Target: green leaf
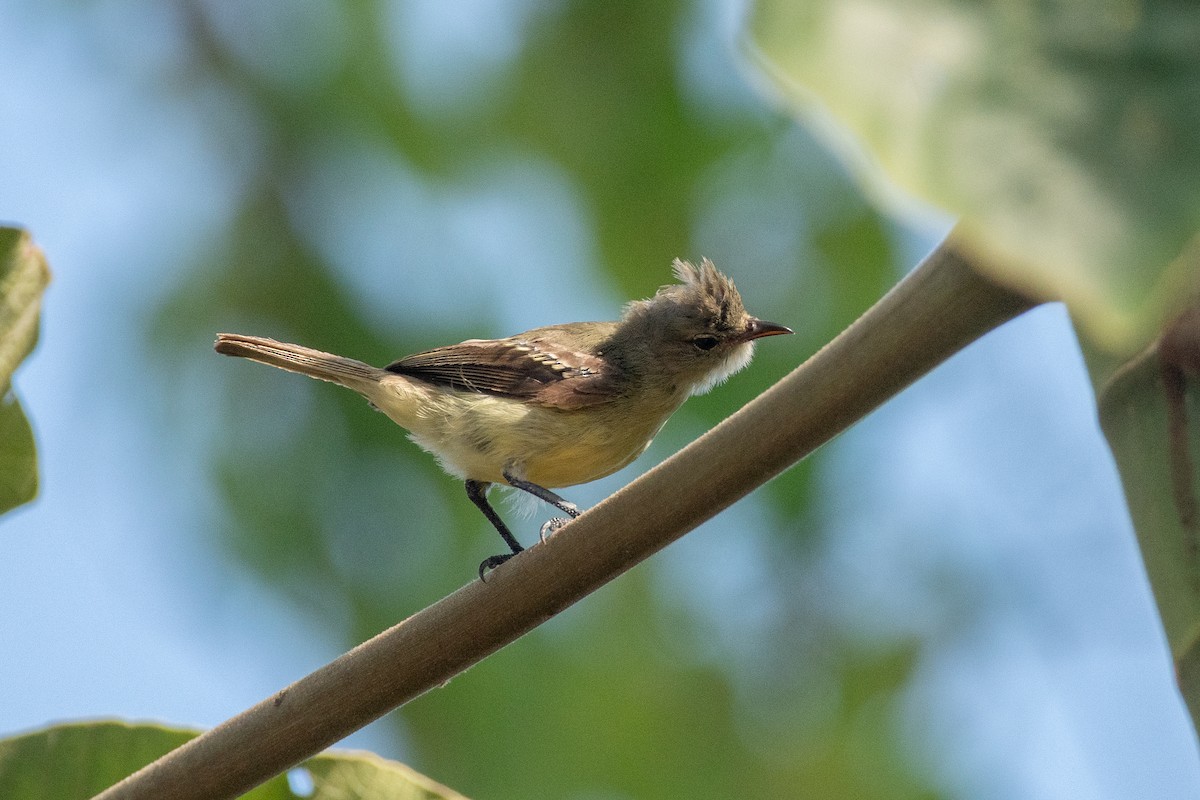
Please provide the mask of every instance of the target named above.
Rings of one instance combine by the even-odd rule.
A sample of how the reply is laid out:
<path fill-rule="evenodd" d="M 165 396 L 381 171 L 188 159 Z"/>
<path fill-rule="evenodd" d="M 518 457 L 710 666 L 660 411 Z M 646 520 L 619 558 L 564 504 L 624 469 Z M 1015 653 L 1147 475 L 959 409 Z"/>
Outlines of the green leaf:
<path fill-rule="evenodd" d="M 15 395 L 11 393 L 7 396 L 0 396 L 0 513 L 30 501 L 36 496 L 38 484 L 37 477 L 36 452 L 32 430 Z"/>
<path fill-rule="evenodd" d="M 0 796 L 6 800 L 86 800 L 197 735 L 197 731 L 145 724 L 105 721 L 101 722 L 63 724 L 0 741 Z M 318 800 L 342 800 L 349 797 L 384 798 L 391 800 L 466 800 L 460 795 L 398 763 L 366 753 L 333 752 L 311 759 L 292 773 L 297 792 L 293 790 L 286 775 L 277 777 L 242 796 L 250 800 L 290 800 L 299 796 Z"/>
<path fill-rule="evenodd" d="M 116 722 L 60 725 L 0 741 L 0 797 L 22 800 L 37 798 L 88 798 L 192 737 L 194 733 L 146 725 L 134 726 Z"/>
<path fill-rule="evenodd" d="M 1194 310 L 1174 323 L 1151 348 L 1106 378 L 1103 374 L 1105 363 L 1092 355 L 1093 376 L 1097 378 L 1100 420 L 1119 469 L 1144 562 L 1176 667 L 1177 679 L 1196 726 L 1200 730 L 1200 479 L 1196 476 L 1200 462 L 1200 340 L 1200 310 Z"/>
<path fill-rule="evenodd" d="M 30 501 L 37 493 L 37 465 L 32 430 L 11 388 L 12 373 L 36 345 L 41 295 L 49 281 L 50 273 L 43 255 L 25 231 L 0 226 L 0 513 Z"/>
<path fill-rule="evenodd" d="M 343 752 L 335 755 L 323 755 L 312 759 L 304 765 L 314 779 L 314 800 L 337 800 L 349 796 L 368 798 L 393 798 L 397 800 L 465 800 L 465 797 L 445 787 L 399 763 L 387 760 L 370 753 Z M 348 795 L 352 790 L 356 794 Z"/>
<path fill-rule="evenodd" d="M 41 296 L 51 277 L 44 257 L 27 232 L 20 229 L 0 226 L 0 394 L 8 391 L 13 373 L 22 360 L 31 352 L 37 340 Z"/>
<path fill-rule="evenodd" d="M 852 151 L 861 175 L 873 186 L 887 190 L 871 163 L 880 165 L 895 185 L 962 218 L 959 231 L 999 281 L 1037 297 L 1065 299 L 1084 332 L 1102 348 L 1128 356 L 1146 344 L 1196 289 L 1200 254 L 1200 122 L 1200 5 L 1160 0 L 1138 3 L 1116 0 L 1013 4 L 936 0 L 920 2 L 759 0 L 750 26 L 756 57 L 795 107 L 811 119 L 827 120 L 818 103 L 867 148 L 869 157 L 853 149 L 840 131 L 831 137 L 843 151 Z"/>

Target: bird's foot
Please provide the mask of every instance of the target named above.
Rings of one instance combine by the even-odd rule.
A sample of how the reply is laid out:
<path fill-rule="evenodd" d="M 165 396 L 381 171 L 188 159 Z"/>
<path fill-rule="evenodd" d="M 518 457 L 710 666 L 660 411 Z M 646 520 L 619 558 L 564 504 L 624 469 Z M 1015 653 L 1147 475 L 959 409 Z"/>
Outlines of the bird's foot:
<path fill-rule="evenodd" d="M 570 522 L 570 519 L 559 517 L 553 517 L 546 521 L 541 527 L 539 533 L 540 541 L 544 543 L 549 537 L 556 533 Z"/>
<path fill-rule="evenodd" d="M 478 573 L 481 581 L 486 582 L 486 573 L 498 567 L 509 560 L 518 553 L 513 552 L 495 555 L 484 560 L 480 563 Z"/>

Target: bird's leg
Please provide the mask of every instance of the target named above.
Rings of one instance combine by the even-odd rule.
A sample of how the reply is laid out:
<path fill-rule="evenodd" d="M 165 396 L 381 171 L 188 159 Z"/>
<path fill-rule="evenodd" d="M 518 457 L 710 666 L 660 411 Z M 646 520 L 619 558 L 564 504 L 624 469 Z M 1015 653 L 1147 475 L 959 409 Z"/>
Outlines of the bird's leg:
<path fill-rule="evenodd" d="M 550 490 L 539 485 L 516 477 L 510 471 L 503 471 L 503 476 L 510 485 L 528 493 L 554 506 L 568 515 L 572 518 L 578 517 L 581 513 L 578 507 Z M 567 521 L 560 518 L 553 518 L 542 526 L 539 532 L 540 540 L 544 542 L 547 536 L 554 533 L 565 525 Z"/>
<path fill-rule="evenodd" d="M 486 499 L 486 491 L 490 484 L 486 482 L 467 480 L 465 486 L 468 497 L 480 510 L 508 545 L 512 553 L 499 554 L 486 559 L 479 565 L 479 575 L 481 580 L 485 580 L 485 573 L 489 570 L 499 566 L 524 549 L 522 547 L 495 510 Z"/>
<path fill-rule="evenodd" d="M 502 564 L 524 549 L 486 498 L 486 490 L 491 485 L 487 482 L 467 480 L 465 484 L 468 497 L 480 510 L 494 527 L 511 549 L 511 553 L 500 554 L 487 558 L 480 564 L 479 571 L 480 578 L 484 579 L 486 572 Z M 506 481 L 512 486 L 528 493 L 552 505 L 573 518 L 578 517 L 581 513 L 578 507 L 550 490 L 528 481 L 516 477 L 506 470 L 502 473 Z M 540 532 L 540 537 L 543 542 L 548 534 L 552 533 L 565 525 L 565 520 L 555 518 L 544 524 Z"/>
<path fill-rule="evenodd" d="M 528 493 L 554 506 L 575 519 L 582 513 L 576 505 L 566 500 L 552 491 L 541 486 L 516 477 L 510 471 L 504 471 L 502 474 L 506 481 L 512 486 Z"/>

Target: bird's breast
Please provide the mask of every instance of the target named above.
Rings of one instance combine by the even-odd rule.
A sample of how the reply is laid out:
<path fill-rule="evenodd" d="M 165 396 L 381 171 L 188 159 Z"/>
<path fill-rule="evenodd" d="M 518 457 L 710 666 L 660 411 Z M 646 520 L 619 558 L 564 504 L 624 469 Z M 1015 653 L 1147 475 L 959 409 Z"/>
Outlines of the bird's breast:
<path fill-rule="evenodd" d="M 375 405 L 407 430 L 417 444 L 437 457 L 445 470 L 463 479 L 500 483 L 506 470 L 512 470 L 525 479 L 550 489 L 593 481 L 621 469 L 641 454 L 683 398 L 642 396 L 638 401 L 625 397 L 610 402 L 576 409 L 551 408 L 487 394 L 430 388 L 399 376 L 381 396 L 371 398 Z"/>

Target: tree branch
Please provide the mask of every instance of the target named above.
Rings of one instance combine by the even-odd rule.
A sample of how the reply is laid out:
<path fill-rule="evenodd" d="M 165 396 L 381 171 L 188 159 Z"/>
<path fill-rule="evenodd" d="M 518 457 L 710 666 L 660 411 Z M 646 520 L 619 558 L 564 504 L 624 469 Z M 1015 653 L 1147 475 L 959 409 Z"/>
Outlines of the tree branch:
<path fill-rule="evenodd" d="M 1031 307 L 1032 303 L 986 280 L 973 271 L 951 236 L 906 278 L 842 334 L 773 387 L 705 435 L 579 517 L 543 544 L 538 544 L 492 572 L 486 584 L 476 581 L 361 645 L 312 674 L 168 754 L 98 796 L 95 800 L 212 800 L 235 797 L 318 752 L 402 704 L 439 685 L 524 634 L 705 521 L 818 448 L 970 342 Z"/>

